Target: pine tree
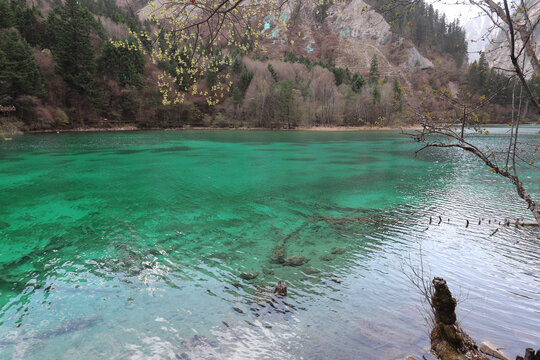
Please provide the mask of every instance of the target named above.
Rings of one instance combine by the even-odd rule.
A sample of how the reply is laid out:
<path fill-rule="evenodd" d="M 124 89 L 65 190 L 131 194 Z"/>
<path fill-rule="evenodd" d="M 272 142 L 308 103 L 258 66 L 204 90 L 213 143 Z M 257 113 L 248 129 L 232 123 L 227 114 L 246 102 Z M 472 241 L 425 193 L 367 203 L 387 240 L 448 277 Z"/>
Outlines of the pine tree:
<path fill-rule="evenodd" d="M 14 25 L 18 30 L 22 37 L 32 46 L 42 45 L 46 31 L 45 26 L 40 20 L 41 18 L 41 13 L 39 9 L 35 7 L 29 7 L 24 0 L 12 0 L 11 3 L 12 11 L 14 18 Z"/>
<path fill-rule="evenodd" d="M 87 96 L 91 101 L 95 101 L 98 94 L 95 88 L 96 80 L 92 77 L 96 69 L 96 64 L 94 60 L 95 53 L 91 43 L 91 35 L 92 29 L 96 27 L 96 23 L 91 13 L 87 10 L 81 7 L 76 0 L 66 0 L 65 5 L 57 8 L 49 14 L 48 22 L 50 28 L 52 43 L 51 48 L 54 59 L 57 65 L 56 71 L 70 87 L 82 95 Z"/>
<path fill-rule="evenodd" d="M 469 69 L 468 80 L 469 78 L 469 86 L 472 92 L 475 93 L 485 94 L 488 87 L 487 81 L 489 68 L 489 64 L 488 64 L 484 53 L 482 53 L 478 61 L 474 61 L 471 65 Z"/>
<path fill-rule="evenodd" d="M 380 90 L 379 85 L 380 84 L 376 83 L 374 85 L 371 93 L 373 102 L 374 104 L 376 103 L 380 103 L 381 98 L 381 94 Z"/>
<path fill-rule="evenodd" d="M 112 74 L 116 80 L 118 82 L 123 86 L 131 85 L 141 88 L 143 85 L 143 80 L 142 75 L 144 72 L 145 61 L 141 51 L 134 47 L 132 38 L 125 41 L 126 46 L 116 46 L 110 41 L 105 42 L 102 49 L 102 55 L 100 61 L 101 71 Z"/>
<path fill-rule="evenodd" d="M 363 85 L 365 85 L 365 80 L 362 76 L 357 73 L 354 73 L 351 80 L 351 90 L 356 93 L 360 93 L 362 90 Z"/>
<path fill-rule="evenodd" d="M 278 82 L 279 80 L 278 76 L 272 64 L 268 64 L 267 68 L 269 71 L 271 75 L 274 82 Z"/>
<path fill-rule="evenodd" d="M 378 62 L 377 57 L 378 56 L 374 55 L 371 61 L 371 62 L 368 81 L 371 85 L 377 82 L 378 82 L 379 78 Z"/>
<path fill-rule="evenodd" d="M 14 98 L 24 94 L 42 97 L 46 96 L 43 84 L 43 78 L 36 61 L 28 44 L 19 34 L 16 30 L 12 29 L 0 34 L 0 97 L 7 96 Z"/>
<path fill-rule="evenodd" d="M 14 17 L 13 14 L 10 4 L 8 0 L 0 0 L 0 29 L 4 28 L 8 28 L 12 26 Z"/>
<path fill-rule="evenodd" d="M 244 68 L 240 76 L 239 84 L 238 86 L 243 95 L 244 95 L 248 88 L 254 76 L 254 72 L 250 71 L 244 66 Z"/>

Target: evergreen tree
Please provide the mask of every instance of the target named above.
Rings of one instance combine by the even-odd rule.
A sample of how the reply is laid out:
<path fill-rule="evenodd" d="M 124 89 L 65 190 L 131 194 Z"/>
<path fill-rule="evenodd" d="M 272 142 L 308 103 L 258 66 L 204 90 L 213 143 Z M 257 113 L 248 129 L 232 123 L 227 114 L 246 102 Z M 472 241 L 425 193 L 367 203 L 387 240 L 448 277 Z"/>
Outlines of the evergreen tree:
<path fill-rule="evenodd" d="M 244 94 L 242 92 L 238 86 L 234 86 L 231 91 L 231 97 L 234 103 L 239 104 L 241 104 L 242 103 Z"/>
<path fill-rule="evenodd" d="M 254 76 L 254 74 L 251 70 L 250 72 L 245 66 L 240 76 L 239 84 L 239 88 L 243 95 L 244 95 L 248 88 Z"/>
<path fill-rule="evenodd" d="M 350 71 L 346 68 L 336 67 L 331 68 L 331 70 L 334 75 L 335 83 L 338 86 L 342 84 L 343 83 L 349 83 L 351 79 L 350 76 Z"/>
<path fill-rule="evenodd" d="M 376 103 L 380 103 L 381 98 L 381 94 L 378 83 L 375 83 L 374 85 L 371 93 L 373 102 L 374 104 Z"/>
<path fill-rule="evenodd" d="M 0 29 L 5 28 L 9 28 L 9 27 L 13 26 L 13 21 L 14 17 L 10 4 L 8 0 L 0 0 Z"/>
<path fill-rule="evenodd" d="M 379 75 L 377 55 L 374 55 L 371 61 L 371 62 L 368 81 L 371 85 L 377 82 L 378 82 L 380 74 Z"/>
<path fill-rule="evenodd" d="M 46 26 L 38 19 L 41 19 L 41 13 L 39 9 L 35 7 L 29 7 L 24 0 L 12 0 L 11 5 L 14 18 L 14 25 L 18 30 L 22 37 L 32 46 L 42 45 L 46 34 Z"/>
<path fill-rule="evenodd" d="M 17 30 L 11 29 L 0 34 L 0 97 L 7 96 L 14 98 L 24 94 L 38 96 L 42 97 L 46 96 L 43 84 L 43 78 L 36 61 L 28 44 L 19 34 Z"/>
<path fill-rule="evenodd" d="M 126 41 L 126 46 L 115 46 L 112 42 L 108 41 L 104 43 L 100 63 L 102 71 L 112 74 L 117 82 L 118 82 L 123 86 L 131 85 L 141 88 L 143 85 L 143 80 L 142 76 L 144 72 L 145 60 L 140 50 L 133 46 L 133 40 L 130 39 Z"/>
<path fill-rule="evenodd" d="M 272 64 L 268 64 L 268 66 L 267 67 L 271 75 L 274 82 L 278 82 L 279 80 L 278 76 Z"/>
<path fill-rule="evenodd" d="M 487 88 L 487 81 L 489 69 L 489 65 L 487 61 L 484 53 L 482 53 L 478 61 L 474 61 L 469 68 L 468 79 L 471 92 L 476 93 L 482 94 L 486 94 Z"/>
<path fill-rule="evenodd" d="M 360 75 L 358 73 L 354 73 L 351 80 L 351 90 L 356 93 L 360 93 L 362 89 L 366 82 L 364 78 Z"/>
<path fill-rule="evenodd" d="M 48 23 L 50 28 L 52 43 L 51 48 L 53 56 L 57 66 L 56 71 L 70 87 L 82 95 L 88 96 L 91 101 L 95 101 L 98 94 L 95 88 L 96 80 L 92 77 L 96 69 L 96 64 L 94 60 L 95 53 L 91 43 L 91 31 L 96 28 L 96 23 L 91 13 L 87 10 L 79 5 L 77 0 L 66 0 L 65 5 L 55 9 L 49 14 Z"/>
<path fill-rule="evenodd" d="M 286 120 L 288 128 L 291 129 L 291 119 L 294 106 L 294 98 L 293 94 L 294 86 L 292 80 L 284 80 L 276 83 L 276 87 L 279 91 L 278 103 L 279 105 L 278 113 L 281 120 Z"/>

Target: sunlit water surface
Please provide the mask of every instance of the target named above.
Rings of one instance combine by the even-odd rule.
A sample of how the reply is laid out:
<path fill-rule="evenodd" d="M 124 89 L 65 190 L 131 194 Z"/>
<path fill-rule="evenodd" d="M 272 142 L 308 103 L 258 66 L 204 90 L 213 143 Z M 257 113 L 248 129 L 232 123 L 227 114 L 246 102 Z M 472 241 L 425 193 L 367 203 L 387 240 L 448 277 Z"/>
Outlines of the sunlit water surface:
<path fill-rule="evenodd" d="M 0 359 L 9 359 L 353 359 L 397 359 L 409 354 L 421 356 L 430 344 L 418 294 L 403 275 L 402 266 L 410 260 L 417 265 L 420 245 L 431 274 L 445 277 L 454 293 L 464 295 L 457 314 L 461 325 L 478 341 L 489 340 L 513 357 L 529 346 L 540 346 L 540 230 L 498 226 L 504 218 L 532 217 L 511 184 L 494 174 L 474 158 L 458 151 L 430 150 L 414 155 L 418 146 L 397 132 L 333 133 L 306 132 L 158 131 L 148 132 L 25 135 L 0 142 Z M 273 250 L 280 244 L 287 253 L 309 257 L 308 264 L 294 268 L 270 261 Z M 521 173 L 530 192 L 540 200 L 540 172 L 532 168 Z M 273 301 L 270 293 L 278 279 L 288 282 L 288 299 Z M 523 141 L 540 144 L 539 128 L 522 128 Z M 499 128 L 482 142 L 496 146 L 507 129 Z M 346 250 L 327 262 L 320 259 L 334 248 Z M 243 280 L 241 272 L 259 273 L 255 279 Z"/>

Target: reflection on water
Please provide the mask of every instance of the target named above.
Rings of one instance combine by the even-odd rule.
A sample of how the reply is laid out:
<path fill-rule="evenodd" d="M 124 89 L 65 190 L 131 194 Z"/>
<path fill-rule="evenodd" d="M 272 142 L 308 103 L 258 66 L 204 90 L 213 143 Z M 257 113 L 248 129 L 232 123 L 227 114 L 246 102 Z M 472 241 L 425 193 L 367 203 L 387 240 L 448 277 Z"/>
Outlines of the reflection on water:
<path fill-rule="evenodd" d="M 414 158 L 414 145 L 397 133 L 225 132 L 189 131 L 43 135 L 22 136 L 0 144 L 0 358 L 29 359 L 117 358 L 122 359 L 274 358 L 395 359 L 410 354 L 421 356 L 430 343 L 419 307 L 420 297 L 407 282 L 400 267 L 409 256 L 417 262 L 419 243 L 432 273 L 446 278 L 453 292 L 466 294 L 458 315 L 462 324 L 477 341 L 489 340 L 510 354 L 522 353 L 525 347 L 540 344 L 540 261 L 540 231 L 501 227 L 497 222 L 518 216 L 531 217 L 512 187 L 472 158 L 459 152 L 426 151 Z M 540 175 L 531 168 L 521 174 L 532 194 L 540 198 Z M 288 282 L 288 298 L 280 300 L 271 294 L 278 279 Z M 284 256 L 300 255 L 308 262 L 296 267 L 282 264 Z M 524 128 L 524 141 L 538 142 L 537 128 Z M 485 144 L 500 146 L 502 129 L 497 129 Z"/>

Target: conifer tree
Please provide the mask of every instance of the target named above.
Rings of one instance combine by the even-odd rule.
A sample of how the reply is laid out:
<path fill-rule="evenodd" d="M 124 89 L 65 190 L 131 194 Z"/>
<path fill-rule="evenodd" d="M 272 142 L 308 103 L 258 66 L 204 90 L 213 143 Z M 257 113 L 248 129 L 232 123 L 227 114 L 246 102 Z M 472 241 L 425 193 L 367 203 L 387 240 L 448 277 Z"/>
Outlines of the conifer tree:
<path fill-rule="evenodd" d="M 373 102 L 374 104 L 376 103 L 380 103 L 381 98 L 381 94 L 380 90 L 379 85 L 380 84 L 376 83 L 374 85 L 371 93 Z"/>
<path fill-rule="evenodd" d="M 352 91 L 356 93 L 360 93 L 362 90 L 363 85 L 365 84 L 365 80 L 362 76 L 357 73 L 354 73 L 351 80 L 351 87 Z"/>
<path fill-rule="evenodd" d="M 379 78 L 378 62 L 377 57 L 378 56 L 374 55 L 371 61 L 371 62 L 368 81 L 371 85 L 377 82 L 378 82 Z"/>
<path fill-rule="evenodd" d="M 142 75 L 144 72 L 145 61 L 141 51 L 135 47 L 116 47 L 110 40 L 104 43 L 102 50 L 102 55 L 100 60 L 101 70 L 108 73 L 112 74 L 117 82 L 124 86 L 132 85 L 139 88 L 143 86 L 143 80 Z M 125 43 L 131 43 L 133 39 L 127 39 Z"/>
<path fill-rule="evenodd" d="M 0 97 L 7 96 L 14 98 L 23 94 L 32 95 L 42 97 L 46 95 L 43 84 L 43 78 L 36 61 L 27 42 L 23 39 L 15 29 L 11 29 L 0 34 Z"/>
<path fill-rule="evenodd" d="M 51 50 L 57 65 L 56 71 L 71 88 L 75 90 L 80 94 L 86 96 L 91 100 L 96 100 L 97 92 L 95 89 L 96 80 L 92 77 L 96 69 L 96 64 L 94 60 L 95 53 L 91 41 L 91 35 L 92 29 L 96 27 L 96 23 L 91 13 L 87 10 L 79 5 L 77 0 L 66 0 L 65 5 L 57 8 L 49 14 L 48 22 L 50 29 L 52 41 Z"/>
<path fill-rule="evenodd" d="M 4 28 L 8 28 L 12 26 L 13 24 L 13 19 L 14 19 L 12 10 L 10 4 L 8 0 L 0 0 L 0 29 Z"/>
<path fill-rule="evenodd" d="M 478 61 L 474 61 L 470 67 L 468 76 L 470 89 L 474 93 L 486 94 L 487 86 L 487 82 L 489 67 L 484 53 L 481 53 L 480 57 Z"/>
<path fill-rule="evenodd" d="M 40 45 L 42 45 L 45 34 L 45 26 L 41 21 L 40 23 L 41 13 L 38 7 L 29 7 L 24 0 L 12 0 L 11 3 L 12 13 L 14 17 L 13 25 L 17 28 L 22 37 L 28 42 L 28 44 L 34 47 Z"/>

